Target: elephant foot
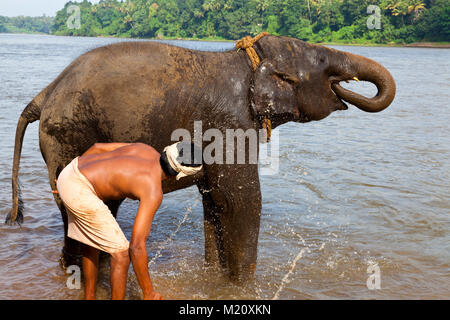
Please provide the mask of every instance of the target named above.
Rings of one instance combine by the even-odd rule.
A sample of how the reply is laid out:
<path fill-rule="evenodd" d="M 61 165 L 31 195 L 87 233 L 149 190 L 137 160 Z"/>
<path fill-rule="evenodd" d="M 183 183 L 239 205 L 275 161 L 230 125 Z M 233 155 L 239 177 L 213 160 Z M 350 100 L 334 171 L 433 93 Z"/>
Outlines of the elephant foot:
<path fill-rule="evenodd" d="M 61 267 L 65 272 L 67 268 L 72 265 L 76 265 L 80 267 L 81 269 L 82 261 L 82 255 L 78 253 L 72 253 L 66 250 L 65 246 L 62 250 L 60 260 L 59 258 L 59 263 Z"/>
<path fill-rule="evenodd" d="M 256 268 L 256 263 L 251 263 L 245 265 L 237 266 L 234 268 L 229 270 L 229 275 L 230 281 L 236 284 L 240 284 L 246 282 L 247 282 L 253 279 Z"/>
<path fill-rule="evenodd" d="M 218 259 L 213 259 L 212 261 L 205 257 L 204 268 L 211 272 L 216 274 L 220 273 L 227 277 L 231 282 L 238 285 L 253 280 L 256 268 L 256 262 L 248 263 L 249 262 L 233 263 L 225 264 L 219 262 Z M 219 259 L 226 259 L 224 252 L 218 252 Z"/>

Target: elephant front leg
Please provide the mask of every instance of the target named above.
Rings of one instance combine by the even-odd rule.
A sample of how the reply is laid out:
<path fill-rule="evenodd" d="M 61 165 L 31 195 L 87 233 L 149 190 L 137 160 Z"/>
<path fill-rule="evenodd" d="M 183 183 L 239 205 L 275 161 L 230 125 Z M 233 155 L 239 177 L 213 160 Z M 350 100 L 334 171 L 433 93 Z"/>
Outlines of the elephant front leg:
<path fill-rule="evenodd" d="M 261 195 L 258 174 L 256 165 L 238 165 L 215 168 L 214 172 L 208 172 L 205 185 L 200 186 L 200 190 L 203 196 L 205 244 L 205 258 L 208 263 L 217 264 L 228 271 L 230 278 L 234 281 L 238 282 L 248 279 L 254 272 L 256 266 L 258 237 L 260 225 L 261 201 Z"/>
<path fill-rule="evenodd" d="M 225 269 L 227 266 L 226 261 L 224 257 L 223 239 L 221 229 L 220 216 L 223 210 L 217 206 L 215 204 L 211 196 L 210 192 L 202 193 L 203 199 L 204 223 L 205 249 L 205 259 L 208 266 L 216 267 L 219 266 Z"/>

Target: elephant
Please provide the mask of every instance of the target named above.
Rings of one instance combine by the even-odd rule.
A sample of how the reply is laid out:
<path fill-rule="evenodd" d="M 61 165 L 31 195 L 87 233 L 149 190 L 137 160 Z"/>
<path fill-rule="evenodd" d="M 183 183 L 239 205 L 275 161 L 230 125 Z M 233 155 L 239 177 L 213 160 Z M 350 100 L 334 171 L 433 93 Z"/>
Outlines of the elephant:
<path fill-rule="evenodd" d="M 39 130 L 40 149 L 48 169 L 50 187 L 56 191 L 55 181 L 63 168 L 73 159 L 82 154 L 96 142 L 141 142 L 152 146 L 160 152 L 171 143 L 171 132 L 182 127 L 194 135 L 193 123 L 201 120 L 204 129 L 215 128 L 224 133 L 226 129 L 259 130 L 268 122 L 273 129 L 287 122 L 304 123 L 323 119 L 336 110 L 347 110 L 347 102 L 366 112 L 378 112 L 388 107 L 395 97 L 396 84 L 388 70 L 378 63 L 365 57 L 292 38 L 283 36 L 266 35 L 253 41 L 241 50 L 210 52 L 193 50 L 159 42 L 148 41 L 116 43 L 91 50 L 75 60 L 49 85 L 28 104 L 19 118 L 16 131 L 12 176 L 12 209 L 7 218 L 8 223 L 23 221 L 23 206 L 18 186 L 18 174 L 23 138 L 28 124 L 40 119 Z M 255 273 L 262 200 L 257 163 L 230 164 L 212 163 L 204 166 L 203 170 L 194 176 L 163 183 L 165 193 L 196 185 L 202 197 L 204 222 L 205 260 L 208 264 L 217 266 L 233 281 L 245 281 Z M 60 198 L 54 193 L 55 201 L 61 213 L 65 235 L 62 256 L 63 265 L 72 264 L 79 256 L 79 244 L 67 237 L 67 212 Z M 379 91 L 374 97 L 369 98 L 342 87 L 339 82 L 358 79 L 374 83 Z M 106 203 L 115 217 L 122 200 Z M 253 50 L 259 61 L 250 60 L 249 50 Z"/>

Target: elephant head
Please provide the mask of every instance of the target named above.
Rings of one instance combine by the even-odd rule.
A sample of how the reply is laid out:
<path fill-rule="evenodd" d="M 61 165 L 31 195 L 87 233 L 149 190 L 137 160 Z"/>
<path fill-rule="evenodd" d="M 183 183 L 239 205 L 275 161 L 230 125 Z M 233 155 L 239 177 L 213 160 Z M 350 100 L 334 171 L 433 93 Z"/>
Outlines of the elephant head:
<path fill-rule="evenodd" d="M 350 103 L 367 112 L 378 112 L 388 107 L 394 99 L 396 89 L 395 82 L 390 73 L 382 66 L 373 60 L 354 54 L 344 52 L 318 45 L 309 44 L 297 39 L 285 37 L 265 36 L 255 43 L 254 48 L 261 59 L 253 80 L 252 97 L 251 105 L 253 114 L 259 118 L 270 118 L 274 127 L 278 125 L 289 121 L 304 122 L 323 119 L 335 110 L 347 110 L 347 106 L 343 101 Z M 353 79 L 358 79 L 374 83 L 379 91 L 374 98 L 367 98 L 344 88 L 338 83 Z"/>

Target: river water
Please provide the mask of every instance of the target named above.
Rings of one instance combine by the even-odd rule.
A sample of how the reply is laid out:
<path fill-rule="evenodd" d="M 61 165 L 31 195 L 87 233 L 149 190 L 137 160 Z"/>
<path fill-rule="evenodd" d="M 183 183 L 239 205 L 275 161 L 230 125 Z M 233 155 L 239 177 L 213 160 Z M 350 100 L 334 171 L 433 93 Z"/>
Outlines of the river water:
<path fill-rule="evenodd" d="M 202 206 L 200 197 L 195 187 L 166 195 L 155 221 L 147 246 L 150 260 L 150 272 L 156 289 L 168 299 L 450 299 L 450 130 L 450 112 L 448 106 L 450 99 L 450 50 L 441 49 L 368 47 L 334 47 L 378 60 L 391 71 L 397 83 L 397 96 L 392 106 L 379 114 L 369 114 L 352 107 L 348 111 L 338 112 L 319 122 L 304 124 L 289 123 L 278 128 L 280 161 L 278 175 L 261 177 L 263 204 L 257 268 L 254 279 L 241 286 L 229 283 L 226 278 L 204 267 Z M 24 224 L 20 227 L 0 224 L 0 299 L 83 299 L 83 290 L 69 289 L 66 282 L 68 278 L 58 264 L 63 241 L 62 221 L 49 187 L 46 167 L 39 150 L 37 121 L 29 126 L 25 136 L 20 172 L 23 195 L 26 207 Z M 0 217 L 2 221 L 11 206 L 11 173 L 15 130 L 18 118 L 24 107 L 74 59 L 90 49 L 122 40 L 105 38 L 81 38 L 0 34 Z M 118 221 L 129 238 L 138 202 L 126 201 L 119 210 Z M 220 50 L 232 48 L 233 43 L 193 42 L 174 41 L 179 45 L 205 50 Z M 104 261 L 100 273 L 98 295 L 102 300 L 109 297 L 109 266 Z M 127 299 L 140 299 L 140 290 L 130 267 Z M 361 83 L 349 85 L 368 95 L 376 93 L 373 85 Z"/>

